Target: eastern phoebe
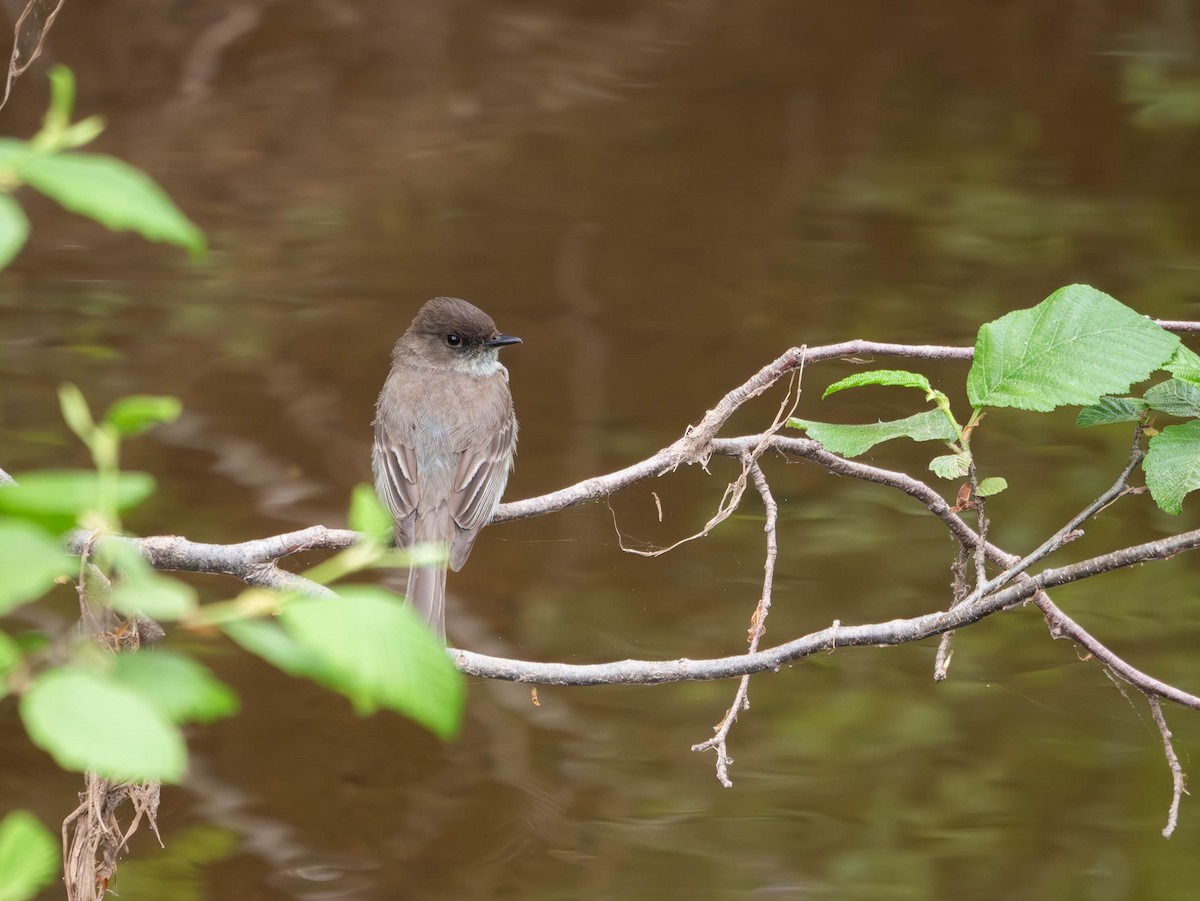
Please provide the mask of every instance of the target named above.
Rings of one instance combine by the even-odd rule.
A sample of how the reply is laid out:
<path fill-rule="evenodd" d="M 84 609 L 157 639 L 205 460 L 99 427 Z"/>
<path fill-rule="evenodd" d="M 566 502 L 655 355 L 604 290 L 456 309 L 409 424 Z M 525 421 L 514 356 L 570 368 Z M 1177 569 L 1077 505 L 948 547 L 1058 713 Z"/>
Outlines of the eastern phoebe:
<path fill-rule="evenodd" d="M 520 343 L 521 339 L 500 333 L 491 317 L 463 299 L 438 296 L 425 303 L 394 348 L 391 369 L 377 402 L 372 466 L 377 494 L 395 521 L 396 546 L 407 549 L 418 543 L 434 543 L 444 548 L 449 566 L 457 572 L 466 560 L 481 529 L 491 520 L 498 506 L 513 463 L 518 430 L 506 370 L 497 357 L 501 346 Z M 444 641 L 445 562 L 435 566 L 411 566 L 406 594 L 409 601 Z"/>

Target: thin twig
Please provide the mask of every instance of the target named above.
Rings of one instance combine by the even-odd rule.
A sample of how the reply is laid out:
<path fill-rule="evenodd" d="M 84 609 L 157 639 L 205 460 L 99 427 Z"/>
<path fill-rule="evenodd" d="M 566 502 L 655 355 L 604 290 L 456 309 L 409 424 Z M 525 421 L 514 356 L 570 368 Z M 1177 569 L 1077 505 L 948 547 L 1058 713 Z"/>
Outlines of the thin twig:
<path fill-rule="evenodd" d="M 1182 795 L 1187 793 L 1186 778 L 1172 743 L 1172 736 L 1161 709 L 1159 699 L 1153 695 L 1143 692 L 1149 704 L 1153 718 L 1160 732 L 1164 747 L 1164 753 L 1172 776 L 1173 794 L 1166 825 L 1161 834 L 1166 838 L 1170 838 L 1176 828 Z"/>
<path fill-rule="evenodd" d="M 749 654 L 757 651 L 761 639 L 765 632 L 765 621 L 770 609 L 775 565 L 778 551 L 777 538 L 777 523 L 778 507 L 765 477 L 757 463 L 753 463 L 750 470 L 755 485 L 762 499 L 766 515 L 764 529 L 766 536 L 763 589 L 754 613 L 749 631 Z M 719 782 L 726 788 L 733 787 L 727 771 L 733 760 L 728 756 L 727 741 L 729 733 L 740 712 L 749 709 L 748 690 L 750 675 L 742 676 L 732 704 L 714 730 L 716 734 L 709 740 L 693 745 L 691 750 L 699 752 L 715 748 L 717 754 L 716 775 Z"/>

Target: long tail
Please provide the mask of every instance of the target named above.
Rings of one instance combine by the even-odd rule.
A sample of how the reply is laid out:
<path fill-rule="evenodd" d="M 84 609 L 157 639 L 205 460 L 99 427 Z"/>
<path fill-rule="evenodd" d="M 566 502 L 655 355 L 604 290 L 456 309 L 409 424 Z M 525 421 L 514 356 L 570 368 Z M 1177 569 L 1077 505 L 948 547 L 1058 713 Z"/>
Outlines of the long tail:
<path fill-rule="evenodd" d="M 440 639 L 445 643 L 445 597 L 446 569 L 444 565 L 410 567 L 406 596 L 416 612 L 421 615 Z"/>

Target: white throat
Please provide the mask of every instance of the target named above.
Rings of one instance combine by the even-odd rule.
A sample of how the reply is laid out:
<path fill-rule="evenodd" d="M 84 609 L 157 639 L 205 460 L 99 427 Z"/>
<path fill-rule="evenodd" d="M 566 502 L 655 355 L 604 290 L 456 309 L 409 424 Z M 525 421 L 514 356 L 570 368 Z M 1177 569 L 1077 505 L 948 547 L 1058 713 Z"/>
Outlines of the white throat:
<path fill-rule="evenodd" d="M 464 354 L 456 360 L 455 366 L 457 370 L 474 377 L 481 378 L 489 377 L 504 369 L 498 358 L 498 348 L 490 348 L 481 353 Z"/>

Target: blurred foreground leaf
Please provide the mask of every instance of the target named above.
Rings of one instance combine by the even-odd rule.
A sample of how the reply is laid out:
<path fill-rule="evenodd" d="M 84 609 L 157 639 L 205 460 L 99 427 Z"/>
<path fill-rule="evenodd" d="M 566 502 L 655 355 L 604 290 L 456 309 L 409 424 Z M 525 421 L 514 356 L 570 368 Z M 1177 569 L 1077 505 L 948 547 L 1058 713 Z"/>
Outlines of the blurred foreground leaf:
<path fill-rule="evenodd" d="M 116 655 L 115 681 L 134 689 L 149 701 L 172 722 L 179 724 L 194 722 L 207 723 L 235 714 L 240 706 L 237 697 L 229 687 L 216 678 L 210 670 L 192 658 L 166 650 L 156 650 Z"/>
<path fill-rule="evenodd" d="M 399 597 L 381 588 L 364 586 L 342 586 L 338 598 L 295 598 L 286 605 L 280 617 L 284 629 L 322 664 L 312 677 L 347 696 L 362 715 L 381 707 L 394 710 L 416 721 L 446 741 L 457 735 L 465 702 L 465 682 L 448 657 L 444 647 L 423 622 Z"/>
<path fill-rule="evenodd" d="M 146 174 L 113 157 L 105 155 L 65 152 L 35 155 L 24 161 L 18 170 L 19 177 L 69 210 L 92 219 L 113 230 L 133 230 L 147 240 L 171 243 L 185 248 L 198 257 L 206 252 L 206 243 L 202 232 L 176 206 L 162 189 Z"/>
<path fill-rule="evenodd" d="M 183 776 L 186 763 L 186 750 L 182 735 L 144 694 L 108 676 L 75 668 L 55 668 L 42 673 L 20 700 L 20 716 L 33 743 L 49 753 L 62 768 L 78 771 L 94 770 L 102 776 L 113 780 L 178 782 Z"/>
<path fill-rule="evenodd" d="M 56 540 L 36 525 L 19 520 L 0 520 L 0 614 L 4 614 L 24 603 L 40 598 L 52 588 L 56 578 L 76 572 L 79 566 Z"/>
<path fill-rule="evenodd" d="M 60 854 L 57 840 L 33 814 L 24 810 L 14 810 L 0 821 L 0 901 L 26 901 L 38 894 L 39 890 L 53 882 L 59 871 Z"/>

